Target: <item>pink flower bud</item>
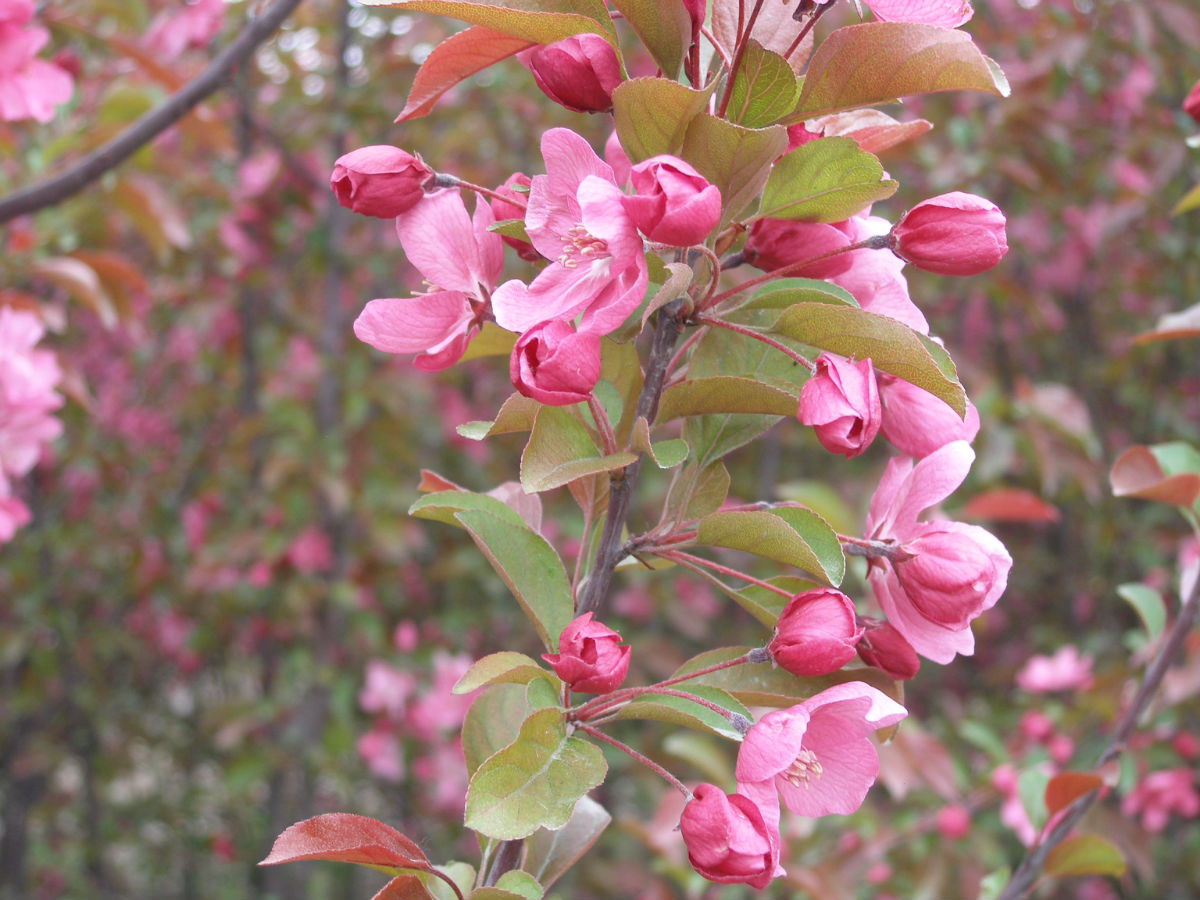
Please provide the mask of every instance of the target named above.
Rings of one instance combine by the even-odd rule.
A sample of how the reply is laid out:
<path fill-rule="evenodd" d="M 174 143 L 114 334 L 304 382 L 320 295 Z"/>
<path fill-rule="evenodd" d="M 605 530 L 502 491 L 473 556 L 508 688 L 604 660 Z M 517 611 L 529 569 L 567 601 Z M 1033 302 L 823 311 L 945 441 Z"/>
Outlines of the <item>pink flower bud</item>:
<path fill-rule="evenodd" d="M 588 612 L 569 623 L 560 634 L 558 653 L 541 655 L 558 676 L 576 692 L 589 693 L 606 693 L 619 687 L 626 675 L 631 651 L 629 646 L 621 644 L 621 636 L 611 629 L 593 620 L 592 612 Z"/>
<path fill-rule="evenodd" d="M 590 33 L 581 33 L 553 43 L 522 52 L 518 57 L 531 72 L 539 88 L 551 99 L 568 109 L 578 112 L 606 112 L 612 108 L 611 93 L 622 82 L 621 65 L 611 44 L 601 36 Z"/>
<path fill-rule="evenodd" d="M 803 424 L 813 426 L 819 441 L 830 453 L 840 453 L 850 458 L 862 453 L 872 441 L 880 428 L 882 413 L 879 392 L 870 359 L 854 362 L 823 352 L 816 361 L 816 370 L 803 387 L 800 394 L 797 418 Z"/>
<path fill-rule="evenodd" d="M 519 172 L 513 174 L 500 186 L 496 189 L 496 193 L 504 197 L 512 197 L 511 201 L 498 199 L 494 197 L 488 201 L 496 222 L 515 219 L 524 220 L 529 196 L 528 192 L 521 193 L 513 188 L 517 186 L 528 189 L 531 184 L 531 177 Z M 523 260 L 535 261 L 541 258 L 530 242 L 517 238 L 501 235 L 503 242 L 513 248 Z"/>
<path fill-rule="evenodd" d="M 1188 94 L 1182 104 L 1183 111 L 1199 124 L 1200 122 L 1200 81 L 1197 81 Z"/>
<path fill-rule="evenodd" d="M 949 275 L 975 275 L 995 267 L 1008 251 L 1004 214 L 997 206 L 984 198 L 964 192 L 951 192 L 921 202 L 904 214 L 891 232 L 891 245 L 896 255 L 923 270 Z"/>
<path fill-rule="evenodd" d="M 384 145 L 372 145 L 355 150 L 340 157 L 335 163 L 330 182 L 340 204 L 360 214 L 382 218 L 393 218 L 415 206 L 425 193 L 436 173 L 419 158 L 395 147 Z"/>
<path fill-rule="evenodd" d="M 1006 584 L 1007 562 L 989 542 L 975 539 L 975 534 L 984 529 L 955 522 L 941 521 L 922 524 L 919 536 L 904 543 L 902 547 L 911 557 L 895 563 L 895 573 L 900 585 L 918 615 L 927 622 L 952 630 L 965 629 L 973 619 L 990 606 Z"/>
<path fill-rule="evenodd" d="M 838 590 L 821 588 L 800 593 L 789 601 L 780 615 L 773 638 L 768 645 L 768 650 L 777 665 L 796 675 L 803 677 L 821 675 L 836 671 L 855 656 L 855 647 L 865 630 L 856 624 L 854 603 Z"/>
<path fill-rule="evenodd" d="M 819 260 L 788 272 L 790 276 L 824 279 L 843 274 L 852 267 L 854 260 L 852 253 L 838 253 L 826 259 L 818 258 L 848 247 L 855 240 L 849 235 L 850 221 L 832 224 L 790 221 L 769 218 L 757 220 L 750 228 L 744 250 L 746 261 L 764 271 L 771 271 L 808 260 Z"/>
<path fill-rule="evenodd" d="M 950 804 L 940 809 L 935 816 L 936 827 L 943 838 L 950 840 L 959 840 L 969 835 L 971 823 L 969 810 L 958 804 Z"/>
<path fill-rule="evenodd" d="M 907 680 L 915 677 L 921 665 L 915 650 L 904 637 L 891 625 L 884 621 L 868 618 L 860 618 L 860 622 L 865 628 L 864 634 L 857 644 L 856 649 L 861 659 L 868 665 L 880 669 L 895 680 Z"/>
<path fill-rule="evenodd" d="M 641 232 L 652 241 L 679 247 L 691 246 L 702 242 L 719 221 L 722 201 L 719 189 L 712 185 L 687 162 L 669 155 L 659 155 L 632 166 L 632 181 L 636 194 L 623 198 L 623 205 Z"/>
<path fill-rule="evenodd" d="M 559 406 L 585 401 L 599 379 L 601 364 L 601 341 L 598 335 L 587 332 L 576 333 L 570 323 L 558 319 L 536 325 L 521 335 L 514 347 L 510 360 L 510 379 L 519 392 L 544 404 Z"/>
<path fill-rule="evenodd" d="M 719 883 L 746 883 L 758 889 L 764 888 L 776 874 L 783 874 L 778 865 L 780 848 L 778 834 L 767 825 L 761 812 L 754 802 L 740 794 L 726 794 L 715 785 L 704 783 L 694 790 L 693 798 L 685 807 L 680 820 L 680 828 L 692 867 L 706 879 Z"/>

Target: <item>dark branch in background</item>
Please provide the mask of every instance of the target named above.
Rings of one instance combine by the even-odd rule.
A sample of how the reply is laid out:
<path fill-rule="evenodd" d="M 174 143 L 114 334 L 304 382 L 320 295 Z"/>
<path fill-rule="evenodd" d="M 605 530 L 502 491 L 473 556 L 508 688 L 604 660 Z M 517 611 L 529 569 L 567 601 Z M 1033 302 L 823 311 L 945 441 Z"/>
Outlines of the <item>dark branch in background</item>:
<path fill-rule="evenodd" d="M 1200 609 L 1200 576 L 1181 605 L 1179 614 L 1172 626 L 1159 652 L 1149 665 L 1136 695 L 1120 720 L 1106 748 L 1097 761 L 1096 769 L 1120 755 L 1182 646 L 1187 636 L 1196 623 Z M 1028 852 L 997 900 L 1017 900 L 1029 893 L 1041 873 L 1048 855 L 1071 831 L 1099 796 L 1099 791 L 1093 791 L 1077 800 L 1068 808 L 1063 817 L 1038 845 Z"/>
<path fill-rule="evenodd" d="M 55 204 L 72 196 L 118 165 L 184 116 L 226 82 L 231 72 L 245 62 L 258 45 L 275 32 L 303 0 L 278 0 L 267 12 L 252 21 L 206 68 L 199 76 L 182 88 L 161 105 L 145 114 L 120 134 L 80 160 L 63 172 L 39 184 L 12 193 L 0 199 L 0 223 Z"/>

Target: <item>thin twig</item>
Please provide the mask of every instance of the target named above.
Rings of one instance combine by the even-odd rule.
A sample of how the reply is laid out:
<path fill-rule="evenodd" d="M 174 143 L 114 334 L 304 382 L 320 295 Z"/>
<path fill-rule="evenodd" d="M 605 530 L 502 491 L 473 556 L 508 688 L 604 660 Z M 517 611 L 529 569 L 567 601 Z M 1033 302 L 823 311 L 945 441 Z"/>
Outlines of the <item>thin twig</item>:
<path fill-rule="evenodd" d="M 1121 754 L 1187 636 L 1196 623 L 1200 609 L 1200 578 L 1197 578 L 1159 652 L 1149 665 L 1136 695 L 1120 720 L 1108 744 L 1097 761 L 1097 768 L 1114 759 Z M 1099 796 L 1099 791 L 1093 791 L 1077 800 L 1067 808 L 1065 814 L 1038 845 L 1029 850 L 997 900 L 1017 900 L 1030 892 L 1041 873 L 1048 855 L 1071 831 Z"/>
<path fill-rule="evenodd" d="M 276 31 L 303 0 L 279 0 L 267 12 L 251 21 L 243 30 L 201 73 L 162 104 L 144 115 L 118 135 L 58 175 L 40 183 L 14 192 L 0 199 L 0 223 L 55 204 L 72 196 L 118 165 L 188 113 L 197 105 L 227 82 L 230 73 L 248 59 L 256 47 Z"/>

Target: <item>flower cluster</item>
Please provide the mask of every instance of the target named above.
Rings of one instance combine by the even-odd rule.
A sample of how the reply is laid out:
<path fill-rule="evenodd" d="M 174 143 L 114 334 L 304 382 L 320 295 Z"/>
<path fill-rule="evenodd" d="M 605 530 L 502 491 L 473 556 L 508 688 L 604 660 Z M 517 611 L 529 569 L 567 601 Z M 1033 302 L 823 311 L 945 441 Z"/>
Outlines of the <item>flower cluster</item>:
<path fill-rule="evenodd" d="M 16 529 L 30 521 L 30 512 L 23 502 L 14 495 L 12 479 L 23 477 L 34 467 L 46 446 L 61 433 L 61 423 L 52 414 L 63 402 L 54 388 L 62 377 L 53 351 L 35 348 L 45 331 L 34 314 L 5 306 L 0 308 L 0 542 L 10 541 Z"/>
<path fill-rule="evenodd" d="M 73 80 L 70 74 L 55 64 L 39 59 L 37 55 L 49 40 L 49 33 L 42 27 L 29 25 L 34 13 L 34 0 L 0 0 L 0 121 L 16 121 L 26 119 L 47 122 L 53 117 L 55 107 L 68 101 L 73 91 Z"/>

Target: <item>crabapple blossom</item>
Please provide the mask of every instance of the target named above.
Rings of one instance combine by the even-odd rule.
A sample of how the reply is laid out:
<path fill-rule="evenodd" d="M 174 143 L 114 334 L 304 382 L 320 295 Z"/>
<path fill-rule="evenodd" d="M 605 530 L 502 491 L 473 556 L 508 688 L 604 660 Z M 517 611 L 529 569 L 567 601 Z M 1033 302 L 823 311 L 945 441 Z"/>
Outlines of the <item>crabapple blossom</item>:
<path fill-rule="evenodd" d="M 570 110 L 577 112 L 606 112 L 612 108 L 612 92 L 622 81 L 621 64 L 610 42 L 599 35 L 591 33 L 580 33 L 558 41 L 521 52 L 517 57 L 531 72 L 539 88 L 552 100 Z"/>
<path fill-rule="evenodd" d="M 1200 794 L 1196 793 L 1195 770 L 1191 767 L 1179 767 L 1172 769 L 1156 771 L 1147 775 L 1121 800 L 1121 813 L 1128 817 L 1141 816 L 1142 827 L 1149 832 L 1159 832 L 1164 829 L 1173 813 L 1183 818 L 1196 818 L 1200 813 Z"/>
<path fill-rule="evenodd" d="M 895 680 L 907 680 L 915 677 L 921 665 L 916 652 L 903 635 L 887 622 L 869 617 L 860 617 L 858 621 L 864 627 L 864 634 L 854 647 L 860 658 L 868 665 L 880 669 Z"/>
<path fill-rule="evenodd" d="M 605 693 L 616 689 L 623 682 L 628 669 L 631 647 L 622 644 L 618 633 L 598 622 L 593 621 L 593 615 L 590 611 L 575 619 L 564 628 L 559 637 L 559 653 L 541 655 L 560 678 L 575 691 L 583 693 Z"/>
<path fill-rule="evenodd" d="M 865 0 L 865 4 L 879 21 L 915 23 L 950 28 L 958 27 L 972 18 L 973 9 L 969 0 Z"/>
<path fill-rule="evenodd" d="M 762 813 L 752 801 L 739 794 L 727 794 L 715 785 L 705 783 L 696 787 L 680 818 L 679 828 L 688 851 L 689 862 L 696 871 L 710 881 L 721 883 L 746 883 L 761 890 L 777 875 L 785 874 L 779 865 L 780 839 L 777 830 L 766 823 Z"/>
<path fill-rule="evenodd" d="M 341 156 L 336 161 L 330 179 L 330 185 L 340 205 L 360 214 L 381 218 L 393 218 L 413 208 L 425 195 L 435 176 L 434 171 L 417 156 L 390 145 L 372 145 L 357 149 Z"/>
<path fill-rule="evenodd" d="M 1092 658 L 1089 654 L 1081 656 L 1075 645 L 1068 644 L 1059 648 L 1052 656 L 1034 655 L 1017 674 L 1015 679 L 1017 686 L 1024 690 L 1036 693 L 1078 689 L 1085 690 L 1092 685 Z"/>
<path fill-rule="evenodd" d="M 1000 541 L 982 527 L 947 521 L 917 522 L 917 517 L 926 509 L 944 500 L 965 478 L 975 454 L 964 441 L 951 442 L 915 464 L 908 458 L 892 458 L 872 499 L 867 520 L 867 532 L 870 539 L 896 544 L 895 562 L 873 556 L 869 580 L 886 617 L 921 656 L 946 664 L 957 654 L 971 655 L 975 645 L 969 623 L 996 602 L 1005 589 L 1012 559 Z"/>
<path fill-rule="evenodd" d="M 434 288 L 428 293 L 406 298 L 385 298 L 370 301 L 353 324 L 357 338 L 384 352 L 402 354 L 415 353 L 414 366 L 425 371 L 441 371 L 459 360 L 487 314 L 490 294 L 500 274 L 503 263 L 503 244 L 499 236 L 487 230 L 494 220 L 489 205 L 477 202 L 473 217 L 469 217 L 458 190 L 438 191 L 396 218 L 396 228 L 406 256 Z"/>
<path fill-rule="evenodd" d="M 185 50 L 190 48 L 203 49 L 221 29 L 227 5 L 224 0 L 196 0 L 196 2 L 160 12 L 151 23 L 142 39 L 142 43 L 157 59 L 172 60 Z"/>
<path fill-rule="evenodd" d="M 879 430 L 881 422 L 880 396 L 873 367 L 870 358 L 856 362 L 828 353 L 822 353 L 815 362 L 815 372 L 801 388 L 796 418 L 803 424 L 812 426 L 821 445 L 830 452 L 843 454 L 847 459 L 859 455 L 870 445 Z"/>
<path fill-rule="evenodd" d="M 624 206 L 641 232 L 652 241 L 679 247 L 685 247 L 700 243 L 717 224 L 720 217 L 722 199 L 719 189 L 710 183 L 687 162 L 670 155 L 659 155 L 632 165 L 631 178 L 636 194 L 624 198 Z"/>
<path fill-rule="evenodd" d="M 541 146 L 548 173 L 533 177 L 525 219 L 527 232 L 536 250 L 552 262 L 528 285 L 515 279 L 504 283 L 491 295 L 496 321 L 503 328 L 520 333 L 551 319 L 572 320 L 581 314 L 578 330 L 604 336 L 617 328 L 642 301 L 649 280 L 642 239 L 623 204 L 624 196 L 610 167 L 599 158 L 583 138 L 567 129 L 554 127 L 543 134 Z"/>
<path fill-rule="evenodd" d="M 568 405 L 586 400 L 599 379 L 601 367 L 601 340 L 598 335 L 576 331 L 569 322 L 553 320 L 535 326 L 524 333 L 515 344 L 510 359 L 510 379 L 520 393 L 547 405 Z"/>
<path fill-rule="evenodd" d="M 739 792 L 756 803 L 769 827 L 778 827 L 780 798 L 788 810 L 807 817 L 852 813 L 861 805 L 878 772 L 878 757 L 868 734 L 898 722 L 907 715 L 906 709 L 878 690 L 860 681 L 835 685 L 791 708 L 767 713 L 747 732 L 738 754 L 735 772 Z"/>
<path fill-rule="evenodd" d="M 1183 102 L 1182 107 L 1183 111 L 1200 125 L 1200 80 L 1198 80 L 1191 89 Z"/>
<path fill-rule="evenodd" d="M 69 100 L 73 91 L 73 80 L 70 74 L 59 66 L 35 57 L 49 40 L 49 32 L 42 27 L 25 25 L 33 18 L 33 0 L 6 0 L 0 7 L 0 121 L 16 121 L 26 119 L 47 122 L 53 117 L 55 108 Z"/>
<path fill-rule="evenodd" d="M 882 414 L 880 431 L 886 439 L 905 454 L 920 459 L 952 441 L 973 441 L 980 427 L 979 415 L 973 404 L 968 400 L 966 415 L 963 419 L 943 400 L 904 380 L 882 372 L 878 377 Z"/>
<path fill-rule="evenodd" d="M 1008 251 L 1005 229 L 1005 216 L 995 204 L 979 196 L 963 192 L 950 192 L 921 202 L 906 212 L 892 230 L 890 244 L 896 255 L 923 270 L 948 275 L 962 276 L 978 274 L 995 267 Z"/>
<path fill-rule="evenodd" d="M 821 588 L 799 593 L 788 602 L 781 613 L 773 636 L 767 647 L 775 664 L 801 677 L 822 675 L 835 671 L 855 656 L 855 646 L 865 630 L 856 623 L 854 606 L 849 597 L 834 589 Z"/>

